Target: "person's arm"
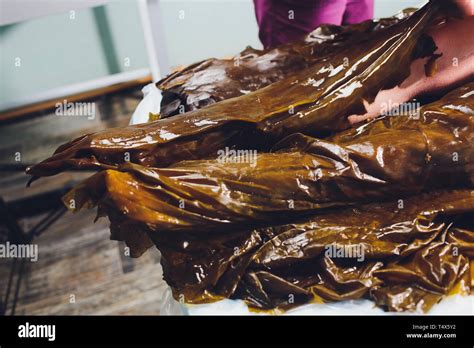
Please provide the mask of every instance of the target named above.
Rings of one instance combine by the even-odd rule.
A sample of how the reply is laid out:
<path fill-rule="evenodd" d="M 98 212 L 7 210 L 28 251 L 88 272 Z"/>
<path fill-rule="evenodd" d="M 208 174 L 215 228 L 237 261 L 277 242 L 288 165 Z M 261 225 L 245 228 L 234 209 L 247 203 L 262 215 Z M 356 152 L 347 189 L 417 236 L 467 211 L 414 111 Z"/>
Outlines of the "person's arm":
<path fill-rule="evenodd" d="M 474 0 L 456 0 L 453 2 L 455 2 L 459 10 L 466 16 L 473 16 L 474 14 Z"/>
<path fill-rule="evenodd" d="M 418 59 L 412 63 L 410 76 L 399 86 L 392 89 L 380 91 L 372 103 L 365 103 L 366 113 L 362 115 L 350 115 L 349 119 L 351 123 L 356 123 L 381 115 L 381 110 L 385 110 L 387 105 L 397 105 L 417 97 L 445 91 L 453 88 L 473 78 L 474 74 L 474 33 L 474 13 L 473 0 L 458 1 L 460 10 L 467 16 L 461 19 L 451 19 L 445 23 L 436 26 L 427 31 L 439 49 L 434 53 L 442 55 L 435 60 L 431 76 L 427 76 L 425 66 L 428 62 L 429 58 Z"/>

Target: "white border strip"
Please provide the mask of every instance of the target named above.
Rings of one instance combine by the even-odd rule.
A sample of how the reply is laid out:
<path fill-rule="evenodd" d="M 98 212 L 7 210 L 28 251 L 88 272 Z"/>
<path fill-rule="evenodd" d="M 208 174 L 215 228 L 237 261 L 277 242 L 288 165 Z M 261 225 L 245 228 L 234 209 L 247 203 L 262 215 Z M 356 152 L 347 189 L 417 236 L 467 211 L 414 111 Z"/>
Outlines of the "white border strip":
<path fill-rule="evenodd" d="M 49 90 L 31 95 L 0 103 L 0 111 L 5 111 L 16 108 L 50 100 L 52 100 L 67 96 L 73 95 L 97 89 L 146 77 L 150 75 L 150 69 L 146 68 L 115 74 L 97 79 L 91 80 Z"/>

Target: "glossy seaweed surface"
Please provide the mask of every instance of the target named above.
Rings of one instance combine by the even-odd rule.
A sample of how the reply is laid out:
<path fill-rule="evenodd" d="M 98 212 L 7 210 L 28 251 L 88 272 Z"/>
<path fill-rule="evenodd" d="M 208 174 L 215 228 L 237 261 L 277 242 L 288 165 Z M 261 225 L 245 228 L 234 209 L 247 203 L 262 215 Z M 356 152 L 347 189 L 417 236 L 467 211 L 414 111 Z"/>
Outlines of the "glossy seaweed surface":
<path fill-rule="evenodd" d="M 185 161 L 166 168 L 156 168 L 127 164 L 97 173 L 77 187 L 65 197 L 66 203 L 73 199 L 77 207 L 99 205 L 99 214 L 109 216 L 113 238 L 126 241 L 135 257 L 154 244 L 161 250 L 165 278 L 177 297 L 192 303 L 212 301 L 225 297 L 245 299 L 251 306 L 262 309 L 285 308 L 310 301 L 335 301 L 368 297 L 386 309 L 400 311 L 425 311 L 452 291 L 468 292 L 471 284 L 470 261 L 474 239 L 474 83 L 455 90 L 436 102 L 423 106 L 418 116 L 384 117 L 324 140 L 296 134 L 285 139 L 270 153 L 257 154 L 255 163 L 231 163 L 214 160 Z"/>
<path fill-rule="evenodd" d="M 161 105 L 160 117 L 164 118 L 204 107 L 220 101 L 244 95 L 257 90 L 291 75 L 308 67 L 344 46 L 351 45 L 357 45 L 367 39 L 367 34 L 390 26 L 405 18 L 415 10 L 407 9 L 393 17 L 375 20 L 370 20 L 357 24 L 344 26 L 326 25 L 317 28 L 305 37 L 298 41 L 271 49 L 263 50 L 256 50 L 250 47 L 230 59 L 218 59 L 212 58 L 189 66 L 168 76 L 157 83 L 157 87 L 161 89 L 163 97 Z"/>
<path fill-rule="evenodd" d="M 392 87 L 404 80 L 409 73 L 410 62 L 417 57 L 431 55 L 435 48 L 432 40 L 423 35 L 423 30 L 437 13 L 438 2 L 426 6 L 407 18 L 391 26 L 367 34 L 364 41 L 354 46 L 344 46 L 306 69 L 261 89 L 235 98 L 227 99 L 204 108 L 145 124 L 106 130 L 81 137 L 59 147 L 53 156 L 38 164 L 28 168 L 27 172 L 36 177 L 52 175 L 68 169 L 110 168 L 127 161 L 147 166 L 162 167 L 185 160 L 215 157 L 219 149 L 232 146 L 265 151 L 282 138 L 298 131 L 311 136 L 322 136 L 351 127 L 346 116 L 364 111 L 363 100 L 372 100 L 380 89 Z"/>
<path fill-rule="evenodd" d="M 406 77 L 411 60 L 432 55 L 435 48 L 423 31 L 439 15 L 438 2 L 431 2 L 407 18 L 369 22 L 353 27 L 326 27 L 318 29 L 305 40 L 268 51 L 241 53 L 242 64 L 232 71 L 224 60 L 209 60 L 192 66 L 160 82 L 166 97 L 164 118 L 142 125 L 112 129 L 84 136 L 60 147 L 52 157 L 30 168 L 28 172 L 36 177 L 56 174 L 71 168 L 84 169 L 96 168 L 101 170 L 81 183 L 64 197 L 65 204 L 76 209 L 98 207 L 98 217 L 109 217 L 112 239 L 125 241 L 136 258 L 154 245 L 160 250 L 164 277 L 176 299 L 192 303 L 212 302 L 224 298 L 243 299 L 250 307 L 260 310 L 283 310 L 309 302 L 327 302 L 366 298 L 386 310 L 425 312 L 445 297 L 455 293 L 470 294 L 474 283 L 474 82 L 468 83 L 413 111 L 392 116 L 383 116 L 352 129 L 346 117 L 362 109 L 362 99 L 371 100 L 380 89 L 397 85 Z M 260 62 L 262 71 L 246 78 Z M 266 65 L 273 54 L 277 59 L 273 66 Z M 188 112 L 174 116 L 180 105 Z M 220 77 L 213 81 L 212 74 L 218 71 Z"/>

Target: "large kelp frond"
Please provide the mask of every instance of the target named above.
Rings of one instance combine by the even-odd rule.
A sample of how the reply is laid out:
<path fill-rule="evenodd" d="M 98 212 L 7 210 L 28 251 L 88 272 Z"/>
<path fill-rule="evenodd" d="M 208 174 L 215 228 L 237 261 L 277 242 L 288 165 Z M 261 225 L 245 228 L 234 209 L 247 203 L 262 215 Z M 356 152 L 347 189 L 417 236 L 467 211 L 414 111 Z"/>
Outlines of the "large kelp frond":
<path fill-rule="evenodd" d="M 403 115 L 396 119 L 384 118 L 337 136 L 331 141 L 295 134 L 280 143 L 278 152 L 262 153 L 244 157 L 225 157 L 214 160 L 185 161 L 167 168 L 150 168 L 128 163 L 120 166 L 118 170 L 106 170 L 98 173 L 71 192 L 70 196 L 80 202 L 85 199 L 125 214 L 130 218 L 162 231 L 190 231 L 246 228 L 250 226 L 284 223 L 325 208 L 369 201 L 399 198 L 438 188 L 471 188 L 474 184 L 474 84 L 469 84 L 455 90 L 439 101 L 422 107 L 417 120 Z M 98 197 L 94 197 L 96 192 L 104 192 Z"/>
<path fill-rule="evenodd" d="M 290 224 L 242 231 L 229 231 L 225 229 L 217 231 L 172 232 L 160 231 L 134 221 L 124 214 L 120 219 L 111 216 L 111 230 L 120 232 L 114 238 L 124 240 L 133 248 L 147 248 L 152 240 L 161 252 L 164 277 L 177 300 L 192 303 L 212 302 L 224 298 L 244 299 L 250 306 L 261 309 L 287 308 L 311 301 L 329 302 L 365 298 L 374 300 L 379 306 L 392 311 L 426 311 L 442 298 L 454 291 L 465 293 L 470 292 L 470 271 L 468 259 L 474 251 L 474 190 L 442 190 L 397 200 L 325 210 L 314 216 L 303 218 Z M 140 245 L 134 244 L 141 233 L 150 240 Z"/>
<path fill-rule="evenodd" d="M 416 10 L 408 9 L 393 17 L 381 19 L 368 20 L 361 23 L 343 26 L 331 25 L 322 25 L 300 40 L 274 48 L 263 50 L 256 50 L 249 47 L 236 56 L 229 59 L 218 59 L 212 58 L 189 66 L 168 76 L 157 83 L 157 87 L 161 89 L 163 97 L 161 104 L 160 118 L 163 118 L 198 109 L 223 100 L 240 96 L 252 92 L 283 79 L 308 67 L 344 46 L 353 45 L 359 45 L 366 40 L 369 33 L 388 27 L 407 17 Z"/>
<path fill-rule="evenodd" d="M 400 83 L 408 76 L 411 61 L 417 57 L 431 54 L 435 48 L 422 33 L 437 11 L 439 2 L 433 2 L 396 24 L 370 34 L 365 42 L 355 47 L 345 47 L 308 68 L 285 79 L 249 94 L 226 100 L 199 110 L 141 125 L 111 129 L 81 137 L 58 148 L 53 156 L 27 170 L 29 174 L 36 176 L 52 175 L 71 168 L 87 169 L 94 168 L 110 168 L 128 160 L 146 166 L 163 167 L 182 160 L 213 157 L 219 149 L 230 146 L 264 150 L 283 137 L 296 132 L 301 132 L 307 135 L 320 135 L 350 127 L 347 116 L 361 112 L 363 108 L 362 100 L 371 100 L 381 89 L 391 87 Z"/>
<path fill-rule="evenodd" d="M 464 215 L 474 209 L 474 197 L 471 191 L 454 191 L 426 194 L 400 201 L 370 204 L 325 212 L 298 223 L 256 230 L 251 233 L 242 233 L 240 238 L 251 240 L 253 250 L 234 254 L 232 264 L 244 264 L 245 268 L 233 273 L 231 278 L 226 277 L 232 270 L 220 253 L 225 249 L 231 256 L 233 250 L 241 250 L 237 244 L 214 244 L 213 239 L 206 236 L 207 258 L 198 257 L 202 251 L 189 234 L 181 234 L 178 239 L 169 234 L 151 233 L 159 249 L 168 241 L 174 241 L 163 256 L 165 279 L 171 284 L 176 298 L 184 297 L 190 302 L 207 302 L 222 297 L 242 298 L 255 307 L 265 309 L 280 307 L 286 308 L 312 300 L 335 301 L 364 298 L 372 298 L 379 305 L 391 310 L 426 311 L 451 291 L 463 279 L 463 291 L 469 291 L 469 266 L 466 255 L 459 251 L 461 245 L 466 244 L 474 235 L 473 221 L 463 227 L 464 235 L 455 242 L 448 243 L 443 241 L 456 230 L 460 216 L 465 216 L 466 221 L 474 215 Z M 201 278 L 195 273 L 200 267 L 202 275 L 220 274 L 221 278 Z M 177 242 L 184 240 L 198 249 L 188 248 Z M 394 296 L 402 289 L 407 295 L 403 297 Z M 188 289 L 200 289 L 197 295 Z M 214 273 L 218 265 L 223 265 L 219 272 Z"/>

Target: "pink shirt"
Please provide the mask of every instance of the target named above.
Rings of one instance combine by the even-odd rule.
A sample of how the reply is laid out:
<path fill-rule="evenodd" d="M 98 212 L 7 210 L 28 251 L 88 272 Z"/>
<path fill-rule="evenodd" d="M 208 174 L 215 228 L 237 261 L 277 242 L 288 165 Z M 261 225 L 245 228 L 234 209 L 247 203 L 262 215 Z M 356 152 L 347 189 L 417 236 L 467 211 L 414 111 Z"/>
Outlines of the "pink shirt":
<path fill-rule="evenodd" d="M 336 25 L 357 23 L 373 18 L 373 0 L 254 0 L 255 9 L 257 20 L 259 27 L 259 37 L 265 48 L 273 47 L 302 37 L 322 24 L 336 24 Z"/>

